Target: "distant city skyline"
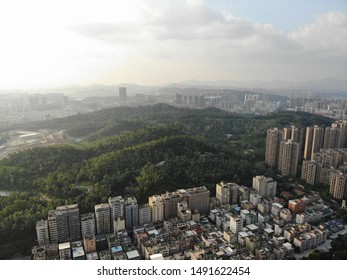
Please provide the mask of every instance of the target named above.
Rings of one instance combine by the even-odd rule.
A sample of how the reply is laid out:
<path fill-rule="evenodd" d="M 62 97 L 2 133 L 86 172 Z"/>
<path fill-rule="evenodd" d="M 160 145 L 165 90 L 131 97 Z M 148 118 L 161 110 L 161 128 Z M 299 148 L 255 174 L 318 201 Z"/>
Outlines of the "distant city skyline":
<path fill-rule="evenodd" d="M 330 77 L 345 80 L 347 72 L 347 2 L 342 0 L 325 1 L 321 0 L 294 1 L 270 0 L 251 1 L 247 0 L 188 0 L 170 1 L 150 0 L 116 1 L 105 0 L 97 1 L 51 1 L 35 0 L 31 1 L 15 0 L 1 4 L 0 17 L 0 34 L 2 43 L 0 49 L 0 90 L 58 87 L 73 84 L 79 85 L 132 83 L 146 85 L 160 85 L 189 80 L 209 81 L 226 80 L 244 81 L 255 80 L 271 81 L 276 79 L 290 81 L 318 80 Z"/>

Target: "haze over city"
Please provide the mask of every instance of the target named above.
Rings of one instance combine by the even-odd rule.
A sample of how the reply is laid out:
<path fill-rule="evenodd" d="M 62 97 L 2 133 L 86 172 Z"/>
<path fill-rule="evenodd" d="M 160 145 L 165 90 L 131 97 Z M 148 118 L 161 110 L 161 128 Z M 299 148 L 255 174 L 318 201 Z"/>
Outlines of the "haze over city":
<path fill-rule="evenodd" d="M 102 276 L 170 277 L 181 276 L 212 280 L 224 276 L 281 277 L 286 267 L 259 265 L 247 260 L 329 260 L 329 270 L 316 270 L 312 261 L 294 266 L 303 278 L 321 279 L 345 274 L 344 267 L 333 260 L 347 260 L 347 0 L 133 0 L 129 1 L 95 0 L 31 0 L 0 1 L 0 262 L 10 260 L 116 260 L 79 268 L 77 261 L 73 270 L 84 280 Z M 0 273 L 25 278 L 31 271 L 37 280 L 53 273 L 63 279 L 72 279 L 71 269 L 43 266 L 11 267 L 6 263 Z M 133 260 L 171 260 L 162 269 L 154 262 L 149 266 Z M 188 266 L 182 260 L 202 260 Z"/>
<path fill-rule="evenodd" d="M 342 0 L 325 1 L 321 0 L 298 1 L 264 0 L 260 1 L 240 0 L 225 1 L 199 0 L 163 1 L 156 0 L 132 1 L 45 1 L 39 0 L 27 1 L 16 0 L 2 3 L 0 11 L 0 35 L 2 39 L 0 51 L 0 90 L 33 89 L 62 86 L 73 84 L 77 85 L 131 83 L 146 85 L 162 85 L 190 80 L 205 81 L 216 81 L 227 80 L 240 81 L 263 80 L 267 81 L 276 80 L 294 81 L 319 80 L 327 78 L 345 79 L 347 71 L 347 3 Z"/>

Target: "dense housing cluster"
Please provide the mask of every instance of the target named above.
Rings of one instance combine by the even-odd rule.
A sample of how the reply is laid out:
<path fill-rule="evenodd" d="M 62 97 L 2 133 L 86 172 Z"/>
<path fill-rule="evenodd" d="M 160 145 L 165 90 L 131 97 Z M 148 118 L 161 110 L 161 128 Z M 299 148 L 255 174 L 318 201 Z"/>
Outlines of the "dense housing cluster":
<path fill-rule="evenodd" d="M 252 187 L 241 186 L 235 183 L 219 182 L 216 186 L 216 196 L 212 198 L 207 187 L 198 187 L 178 190 L 148 197 L 148 204 L 138 204 L 135 197 L 110 197 L 107 203 L 95 205 L 93 213 L 80 214 L 78 205 L 65 205 L 50 211 L 46 220 L 37 222 L 36 228 L 37 236 L 37 245 L 32 248 L 33 259 L 191 259 L 292 259 L 295 251 L 302 251 L 314 248 L 323 243 L 330 234 L 344 228 L 344 224 L 339 221 L 322 222 L 334 213 L 317 194 L 305 194 L 297 198 L 285 200 L 277 197 L 277 182 L 271 178 L 263 176 L 254 176 Z"/>

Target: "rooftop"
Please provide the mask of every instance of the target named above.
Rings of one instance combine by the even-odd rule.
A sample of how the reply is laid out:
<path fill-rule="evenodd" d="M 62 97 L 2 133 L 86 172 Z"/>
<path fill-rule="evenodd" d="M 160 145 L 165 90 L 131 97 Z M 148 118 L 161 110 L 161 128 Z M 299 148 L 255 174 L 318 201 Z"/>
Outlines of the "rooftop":
<path fill-rule="evenodd" d="M 61 250 L 70 249 L 71 245 L 70 247 L 70 242 L 66 242 L 64 243 L 60 243 L 59 246 L 59 250 Z"/>
<path fill-rule="evenodd" d="M 85 253 L 83 247 L 76 247 L 72 249 L 72 252 L 73 258 L 77 258 L 85 255 Z"/>
<path fill-rule="evenodd" d="M 136 250 L 132 250 L 134 251 L 130 251 L 126 253 L 127 257 L 127 259 L 132 260 L 130 259 L 140 258 L 139 252 Z"/>
<path fill-rule="evenodd" d="M 116 246 L 111 248 L 111 252 L 112 254 L 122 252 L 123 250 L 122 246 Z"/>
<path fill-rule="evenodd" d="M 164 258 L 162 254 L 158 253 L 159 254 L 154 254 L 150 256 L 150 260 L 164 260 Z"/>

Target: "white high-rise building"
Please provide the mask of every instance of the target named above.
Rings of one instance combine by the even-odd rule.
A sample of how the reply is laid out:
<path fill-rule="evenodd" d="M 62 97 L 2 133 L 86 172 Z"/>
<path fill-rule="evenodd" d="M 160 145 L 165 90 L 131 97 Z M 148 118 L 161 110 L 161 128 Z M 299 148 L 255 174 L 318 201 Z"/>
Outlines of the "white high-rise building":
<path fill-rule="evenodd" d="M 218 201 L 219 201 L 221 205 L 229 204 L 233 205 L 238 203 L 238 197 L 239 185 L 235 183 L 227 183 L 223 181 L 217 184 L 216 185 L 216 197 Z"/>
<path fill-rule="evenodd" d="M 40 220 L 42 221 L 37 221 L 36 226 L 37 240 L 39 245 L 45 245 L 50 243 L 48 225 L 48 221 L 46 220 Z"/>
<path fill-rule="evenodd" d="M 230 202 L 230 188 L 228 184 L 226 182 L 222 181 L 222 182 L 216 184 L 216 197 L 220 204 L 222 205 L 229 204 Z"/>
<path fill-rule="evenodd" d="M 260 176 L 256 176 L 254 177 L 253 178 L 253 183 L 252 187 L 257 190 L 259 195 L 263 198 L 265 198 L 274 197 L 276 194 L 277 182 L 270 177 Z"/>
<path fill-rule="evenodd" d="M 48 215 L 48 222 L 49 230 L 50 242 L 53 243 L 58 243 L 58 231 L 56 217 L 55 210 L 49 210 Z"/>
<path fill-rule="evenodd" d="M 152 213 L 152 222 L 163 221 L 164 219 L 164 203 L 163 198 L 159 195 L 154 195 L 150 197 L 149 196 L 149 201 L 148 205 L 151 207 Z"/>
<path fill-rule="evenodd" d="M 242 231 L 243 221 L 239 215 L 235 215 L 230 218 L 230 228 L 231 232 L 237 235 L 238 233 Z"/>

